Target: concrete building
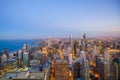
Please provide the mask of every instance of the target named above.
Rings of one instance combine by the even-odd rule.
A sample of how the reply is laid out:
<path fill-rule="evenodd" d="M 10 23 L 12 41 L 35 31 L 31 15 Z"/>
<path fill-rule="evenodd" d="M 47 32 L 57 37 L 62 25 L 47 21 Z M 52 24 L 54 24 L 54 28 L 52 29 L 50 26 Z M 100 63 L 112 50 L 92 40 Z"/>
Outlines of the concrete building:
<path fill-rule="evenodd" d="M 62 59 L 60 60 L 56 60 L 55 65 L 55 80 L 70 80 L 69 70 L 69 66 L 67 61 Z"/>
<path fill-rule="evenodd" d="M 89 80 L 89 63 L 87 59 L 83 59 L 82 62 L 82 76 L 83 80 Z"/>
<path fill-rule="evenodd" d="M 72 33 L 69 37 L 69 41 L 71 47 L 72 44 Z"/>
<path fill-rule="evenodd" d="M 29 53 L 28 52 L 24 52 L 23 55 L 23 61 L 26 67 L 27 65 L 28 67 L 28 62 L 29 58 L 28 60 L 29 56 Z"/>
<path fill-rule="evenodd" d="M 81 66 L 80 62 L 75 62 L 73 65 L 73 80 L 77 80 L 76 79 L 81 77 L 82 75 L 82 64 Z"/>
<path fill-rule="evenodd" d="M 109 80 L 120 80 L 120 58 L 114 58 L 110 64 L 110 76 Z"/>
<path fill-rule="evenodd" d="M 72 64 L 72 54 L 69 54 L 69 64 Z"/>
<path fill-rule="evenodd" d="M 83 51 L 81 51 L 80 54 L 79 59 L 80 57 L 80 62 L 82 65 L 82 60 L 85 59 L 86 59 L 86 53 Z"/>
<path fill-rule="evenodd" d="M 1 63 L 4 64 L 4 61 L 8 59 L 6 54 L 2 54 L 1 59 Z"/>
<path fill-rule="evenodd" d="M 109 63 L 106 62 L 108 61 L 103 60 L 99 60 L 98 63 L 99 68 L 98 66 L 98 72 L 100 76 L 100 80 L 107 80 L 108 78 L 109 73 L 108 72 L 108 67 Z"/>

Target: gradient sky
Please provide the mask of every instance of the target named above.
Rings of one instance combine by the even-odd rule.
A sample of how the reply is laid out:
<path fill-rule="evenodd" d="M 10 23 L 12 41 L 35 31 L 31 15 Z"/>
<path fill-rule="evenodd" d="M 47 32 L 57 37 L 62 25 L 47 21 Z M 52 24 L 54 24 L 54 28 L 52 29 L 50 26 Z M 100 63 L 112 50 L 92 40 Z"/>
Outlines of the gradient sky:
<path fill-rule="evenodd" d="M 53 0 L 0 0 L 0 39 L 25 39 L 40 38 L 44 38 L 49 36 L 54 37 L 68 37 L 70 33 L 71 34 L 76 37 L 81 37 L 82 34 L 85 33 L 90 37 L 106 36 L 119 36 L 120 34 L 120 1 L 118 0 L 55 0 L 57 1 Z"/>

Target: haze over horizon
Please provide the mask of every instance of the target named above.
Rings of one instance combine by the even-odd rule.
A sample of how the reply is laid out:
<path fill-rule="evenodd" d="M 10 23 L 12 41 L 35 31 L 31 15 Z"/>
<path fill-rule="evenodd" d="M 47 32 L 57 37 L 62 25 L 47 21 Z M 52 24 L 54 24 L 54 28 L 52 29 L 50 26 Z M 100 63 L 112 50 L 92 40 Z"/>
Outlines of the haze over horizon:
<path fill-rule="evenodd" d="M 5 0 L 7 1 L 1 0 L 0 3 L 0 39 L 28 39 L 41 38 L 45 38 L 49 36 L 54 37 L 67 37 L 70 35 L 68 34 L 73 34 L 73 37 L 81 37 L 83 33 L 86 33 L 88 37 L 120 37 L 120 1 L 118 0 L 71 0 L 45 0 L 46 1 L 38 0 Z"/>

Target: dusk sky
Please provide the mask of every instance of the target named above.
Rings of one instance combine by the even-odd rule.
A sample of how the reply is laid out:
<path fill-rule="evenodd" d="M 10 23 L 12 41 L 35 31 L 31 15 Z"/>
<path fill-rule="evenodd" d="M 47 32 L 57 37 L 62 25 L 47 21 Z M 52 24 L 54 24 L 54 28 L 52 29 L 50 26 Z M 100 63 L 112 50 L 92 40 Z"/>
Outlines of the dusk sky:
<path fill-rule="evenodd" d="M 110 36 L 119 36 L 120 34 L 120 1 L 118 0 L 0 0 L 0 39 L 28 39 L 41 38 L 45 38 L 49 36 L 54 37 L 67 37 L 70 35 L 68 34 L 73 34 L 73 37 L 81 37 L 83 33 L 86 33 L 88 37 Z"/>

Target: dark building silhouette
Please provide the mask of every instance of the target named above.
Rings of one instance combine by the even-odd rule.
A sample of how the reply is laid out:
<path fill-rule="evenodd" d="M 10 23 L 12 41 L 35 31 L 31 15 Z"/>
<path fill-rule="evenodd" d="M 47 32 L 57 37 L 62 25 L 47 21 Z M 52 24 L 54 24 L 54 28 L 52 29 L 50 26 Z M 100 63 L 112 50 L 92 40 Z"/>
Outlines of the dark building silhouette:
<path fill-rule="evenodd" d="M 81 71 L 81 66 L 80 62 L 75 62 L 73 66 L 73 80 L 77 80 L 76 79 L 81 77 L 81 73 L 82 69 Z"/>

